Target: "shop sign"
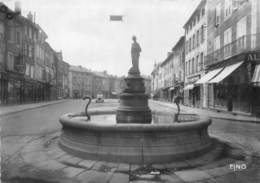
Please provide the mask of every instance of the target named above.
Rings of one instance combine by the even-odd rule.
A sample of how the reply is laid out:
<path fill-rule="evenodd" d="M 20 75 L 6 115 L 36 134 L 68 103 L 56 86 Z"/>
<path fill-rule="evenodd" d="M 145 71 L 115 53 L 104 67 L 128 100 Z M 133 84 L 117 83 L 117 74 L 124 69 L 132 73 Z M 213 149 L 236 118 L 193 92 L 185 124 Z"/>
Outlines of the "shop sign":
<path fill-rule="evenodd" d="M 247 56 L 247 60 L 250 61 L 260 61 L 260 52 L 252 52 L 254 53 L 249 53 Z"/>

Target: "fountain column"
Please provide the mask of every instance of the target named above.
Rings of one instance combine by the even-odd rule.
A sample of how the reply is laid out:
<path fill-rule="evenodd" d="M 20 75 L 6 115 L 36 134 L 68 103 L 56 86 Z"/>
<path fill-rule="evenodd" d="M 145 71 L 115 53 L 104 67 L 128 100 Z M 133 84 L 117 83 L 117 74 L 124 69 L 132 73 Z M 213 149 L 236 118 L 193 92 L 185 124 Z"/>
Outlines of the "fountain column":
<path fill-rule="evenodd" d="M 131 49 L 132 66 L 129 71 L 128 75 L 125 79 L 126 87 L 120 95 L 120 104 L 116 114 L 116 119 L 117 123 L 143 123 L 148 124 L 146 123 L 151 123 L 152 118 L 151 115 L 151 111 L 148 105 L 148 101 L 149 97 L 145 92 L 144 80 L 145 79 L 140 76 L 139 65 L 139 58 L 141 50 L 141 46 L 137 43 L 135 35 L 132 38 L 133 41 Z"/>
<path fill-rule="evenodd" d="M 141 77 L 140 74 L 139 70 L 135 70 L 134 68 L 131 68 L 128 73 L 128 77 L 125 78 L 126 87 L 120 95 L 120 104 L 118 110 L 117 108 L 116 119 L 117 123 L 151 123 L 152 118 L 151 115 L 151 111 L 148 105 L 148 103 L 149 95 L 145 94 L 144 78 Z"/>

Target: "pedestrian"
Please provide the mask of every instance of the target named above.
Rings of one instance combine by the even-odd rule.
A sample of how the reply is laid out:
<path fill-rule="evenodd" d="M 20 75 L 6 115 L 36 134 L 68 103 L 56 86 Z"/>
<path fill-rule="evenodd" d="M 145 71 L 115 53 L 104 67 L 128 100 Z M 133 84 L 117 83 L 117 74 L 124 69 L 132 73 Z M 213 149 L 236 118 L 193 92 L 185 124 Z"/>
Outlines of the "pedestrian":
<path fill-rule="evenodd" d="M 176 105 L 177 106 L 177 110 L 178 110 L 176 115 L 175 113 L 174 121 L 179 122 L 180 107 L 180 103 L 183 97 L 182 97 L 180 89 L 178 88 L 176 92 L 176 94 L 173 101 Z"/>
<path fill-rule="evenodd" d="M 182 98 L 179 93 L 174 97 L 174 103 L 176 104 L 178 112 L 177 113 L 179 116 L 180 112 L 180 103 L 182 99 Z"/>

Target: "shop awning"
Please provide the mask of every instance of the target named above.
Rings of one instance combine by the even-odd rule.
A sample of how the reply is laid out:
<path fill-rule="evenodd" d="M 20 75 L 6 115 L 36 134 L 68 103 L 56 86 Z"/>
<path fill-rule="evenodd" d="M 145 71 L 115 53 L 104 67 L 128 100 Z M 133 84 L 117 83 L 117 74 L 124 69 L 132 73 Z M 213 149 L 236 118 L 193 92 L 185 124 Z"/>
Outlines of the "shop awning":
<path fill-rule="evenodd" d="M 251 81 L 254 85 L 258 85 L 259 87 L 260 83 L 260 64 L 259 64 L 257 65 L 256 65 L 253 77 Z"/>
<path fill-rule="evenodd" d="M 235 64 L 225 67 L 216 77 L 209 81 L 209 83 L 218 83 L 222 81 L 223 80 L 237 69 L 243 62 L 242 60 L 241 62 L 239 62 Z"/>
<path fill-rule="evenodd" d="M 190 84 L 186 86 L 185 85 L 184 90 L 191 90 L 195 87 L 194 86 L 193 84 Z"/>
<path fill-rule="evenodd" d="M 222 71 L 223 67 L 213 70 L 210 71 L 195 83 L 196 84 L 202 84 L 206 83 L 213 78 Z"/>

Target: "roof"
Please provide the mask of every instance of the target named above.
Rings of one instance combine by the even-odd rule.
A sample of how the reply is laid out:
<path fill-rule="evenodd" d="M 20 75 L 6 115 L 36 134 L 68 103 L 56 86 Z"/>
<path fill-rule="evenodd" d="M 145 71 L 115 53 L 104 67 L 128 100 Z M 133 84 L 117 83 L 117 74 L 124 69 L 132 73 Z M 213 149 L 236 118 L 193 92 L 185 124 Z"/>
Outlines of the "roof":
<path fill-rule="evenodd" d="M 90 73 L 92 72 L 88 69 L 80 66 L 70 66 L 70 70 L 69 68 L 70 71 L 79 72 L 85 72 Z"/>
<path fill-rule="evenodd" d="M 193 19 L 195 15 L 198 11 L 199 10 L 206 4 L 206 0 L 201 0 L 199 4 L 193 12 L 189 18 L 186 22 L 183 27 L 184 29 L 186 27 L 188 23 L 190 23 L 192 19 Z"/>
<path fill-rule="evenodd" d="M 181 37 L 180 38 L 173 48 L 172 47 L 172 51 L 174 51 L 179 50 L 177 49 L 183 46 L 184 48 L 185 36 L 183 36 Z"/>
<path fill-rule="evenodd" d="M 93 74 L 97 76 L 105 78 L 110 76 L 109 75 L 103 72 L 93 71 Z"/>
<path fill-rule="evenodd" d="M 161 67 L 162 66 L 169 62 L 172 57 L 173 57 L 173 53 L 171 52 L 170 52 L 166 59 L 161 63 Z"/>

